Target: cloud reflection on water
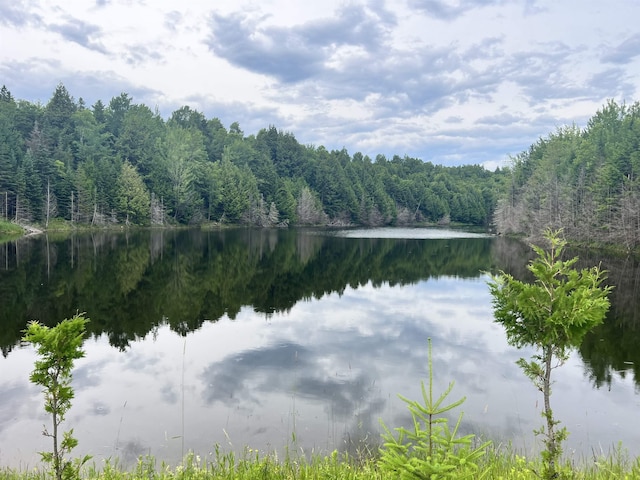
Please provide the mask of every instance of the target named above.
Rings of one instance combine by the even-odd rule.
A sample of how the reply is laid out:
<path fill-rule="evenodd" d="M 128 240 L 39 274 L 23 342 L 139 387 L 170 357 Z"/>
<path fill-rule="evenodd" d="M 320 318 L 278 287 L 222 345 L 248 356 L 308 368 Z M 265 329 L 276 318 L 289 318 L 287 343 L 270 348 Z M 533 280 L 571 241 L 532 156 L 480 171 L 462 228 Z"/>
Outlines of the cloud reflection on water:
<path fill-rule="evenodd" d="M 441 393 L 451 380 L 456 382 L 450 401 L 466 396 L 462 429 L 499 441 L 513 441 L 516 447 L 530 449 L 534 446 L 532 430 L 540 425 L 537 393 L 515 365 L 516 358 L 529 355 L 507 346 L 503 331 L 492 320 L 490 301 L 484 278 L 463 280 L 445 276 L 400 287 L 366 285 L 295 304 L 289 312 L 266 316 L 243 307 L 234 321 L 224 318 L 181 337 L 164 326 L 121 353 L 109 345 L 105 336 L 86 343 L 87 357 L 79 361 L 74 380 L 77 396 L 68 418 L 80 442 L 77 454 L 88 452 L 98 459 L 121 455 L 126 462 L 143 453 L 174 463 L 180 460 L 183 445 L 206 456 L 217 442 L 227 449 L 280 449 L 290 443 L 294 432 L 298 446 L 307 451 L 349 447 L 347 440 L 362 439 L 375 444 L 379 438 L 379 418 L 391 427 L 409 423 L 407 410 L 396 394 L 415 399 L 420 397 L 420 381 L 427 379 L 427 339 L 432 337 L 435 392 Z M 601 390 L 593 390 L 575 357 L 557 372 L 553 400 L 558 415 L 571 432 L 569 447 L 588 454 L 592 444 L 612 445 L 620 439 L 629 447 L 640 444 L 637 434 L 624 428 L 624 416 L 636 410 L 638 401 L 630 381 L 616 397 Z M 1 463 L 11 465 L 23 461 L 22 453 L 33 450 L 33 436 L 40 436 L 41 417 L 16 426 L 15 416 L 26 416 L 22 404 L 38 409 L 41 395 L 22 380 L 2 385 L 0 416 Z M 610 417 L 610 426 L 602 424 L 602 414 Z"/>

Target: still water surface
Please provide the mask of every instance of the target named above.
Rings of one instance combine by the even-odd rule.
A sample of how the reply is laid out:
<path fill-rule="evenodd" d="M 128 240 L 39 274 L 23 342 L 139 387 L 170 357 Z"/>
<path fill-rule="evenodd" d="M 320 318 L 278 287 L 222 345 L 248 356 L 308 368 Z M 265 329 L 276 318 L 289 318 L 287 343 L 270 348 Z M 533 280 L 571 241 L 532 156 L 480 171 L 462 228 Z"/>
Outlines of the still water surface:
<path fill-rule="evenodd" d="M 427 378 L 427 339 L 432 338 L 436 393 L 455 380 L 451 401 L 464 396 L 462 430 L 512 444 L 527 453 L 537 449 L 532 430 L 540 425 L 541 398 L 513 362 L 531 351 L 518 351 L 507 344 L 501 327 L 493 323 L 486 271 L 497 269 L 522 272 L 530 249 L 516 242 L 457 230 L 432 229 L 331 231 L 174 231 L 89 235 L 66 238 L 39 237 L 4 246 L 0 272 L 2 357 L 0 361 L 0 466 L 36 465 L 39 451 L 50 449 L 48 440 L 39 434 L 46 423 L 40 391 L 27 381 L 35 359 L 32 348 L 19 344 L 20 331 L 30 318 L 51 324 L 80 310 L 91 318 L 90 337 L 85 343 L 86 357 L 78 361 L 73 375 L 76 398 L 66 420 L 80 442 L 75 454 L 91 453 L 96 461 L 118 457 L 126 466 L 147 453 L 175 465 L 190 450 L 206 458 L 218 443 L 224 450 L 241 451 L 246 447 L 267 451 L 290 449 L 321 452 L 356 449 L 379 441 L 381 419 L 389 426 L 407 425 L 409 416 L 397 393 L 416 400 L 420 395 L 420 381 Z M 570 431 L 567 453 L 580 459 L 611 450 L 621 440 L 633 455 L 640 454 L 640 402 L 631 351 L 625 353 L 625 343 L 637 341 L 638 332 L 623 305 L 597 334 L 556 373 L 552 401 L 556 415 Z"/>

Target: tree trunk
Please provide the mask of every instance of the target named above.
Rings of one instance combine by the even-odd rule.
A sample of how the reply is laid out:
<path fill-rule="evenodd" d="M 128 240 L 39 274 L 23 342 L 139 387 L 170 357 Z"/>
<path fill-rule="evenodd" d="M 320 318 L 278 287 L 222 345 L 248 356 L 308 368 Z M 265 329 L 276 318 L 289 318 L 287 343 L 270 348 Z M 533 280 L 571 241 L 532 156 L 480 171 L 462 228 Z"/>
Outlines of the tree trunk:
<path fill-rule="evenodd" d="M 50 183 L 48 179 L 47 184 L 47 190 L 46 211 L 46 216 L 45 227 L 48 228 L 50 211 Z"/>
<path fill-rule="evenodd" d="M 552 359 L 552 346 L 546 346 L 543 348 L 544 366 L 544 379 L 543 386 L 544 408 L 544 415 L 546 419 L 547 429 L 547 438 L 546 442 L 549 455 L 549 460 L 548 465 L 549 469 L 547 478 L 555 478 L 556 470 L 556 461 L 558 454 L 558 448 L 555 427 L 555 423 L 550 405 L 551 383 Z"/>

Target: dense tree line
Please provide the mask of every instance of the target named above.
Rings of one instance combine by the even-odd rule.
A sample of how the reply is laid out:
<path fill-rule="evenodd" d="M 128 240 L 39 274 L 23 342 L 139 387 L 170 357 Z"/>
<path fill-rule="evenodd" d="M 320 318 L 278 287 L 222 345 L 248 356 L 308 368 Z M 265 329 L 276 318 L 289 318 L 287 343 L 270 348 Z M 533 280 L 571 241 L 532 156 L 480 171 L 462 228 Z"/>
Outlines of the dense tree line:
<path fill-rule="evenodd" d="M 302 146 L 291 133 L 269 126 L 252 135 L 245 135 L 236 121 L 226 129 L 217 118 L 208 119 L 201 113 L 186 106 L 174 111 L 167 120 L 143 104 L 135 104 L 126 92 L 111 99 L 106 105 L 100 100 L 88 108 L 82 99 L 76 101 L 61 83 L 45 106 L 15 99 L 5 86 L 0 93 L 0 217 L 23 222 L 35 222 L 47 226 L 54 217 L 92 225 L 121 224 L 200 224 L 206 222 L 239 223 L 263 226 L 298 224 L 318 224 L 403 225 L 424 222 L 457 222 L 488 226 L 507 173 L 503 171 L 490 172 L 479 166 L 445 167 L 408 157 L 378 155 L 374 160 L 358 152 L 351 156 L 345 149 L 329 151 L 322 146 Z"/>
<path fill-rule="evenodd" d="M 514 158 L 506 197 L 500 200 L 494 220 L 499 231 L 507 233 L 523 233 L 532 238 L 547 228 L 563 228 L 567 238 L 586 244 L 602 243 L 622 245 L 631 250 L 640 245 L 640 104 L 626 105 L 610 101 L 592 117 L 584 129 L 574 126 L 562 128 L 535 143 L 526 151 Z"/>

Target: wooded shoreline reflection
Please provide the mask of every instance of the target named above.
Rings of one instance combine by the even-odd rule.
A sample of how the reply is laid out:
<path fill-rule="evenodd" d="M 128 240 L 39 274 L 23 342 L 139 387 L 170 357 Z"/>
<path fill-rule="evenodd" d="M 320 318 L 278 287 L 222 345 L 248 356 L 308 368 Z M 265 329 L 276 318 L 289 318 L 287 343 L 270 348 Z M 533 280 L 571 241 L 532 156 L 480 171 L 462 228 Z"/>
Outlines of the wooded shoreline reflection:
<path fill-rule="evenodd" d="M 28 320 L 36 319 L 50 325 L 79 311 L 92 318 L 87 330 L 94 336 L 106 334 L 114 347 L 124 349 L 137 338 L 144 337 L 166 323 L 175 331 L 183 335 L 198 328 L 205 322 L 214 322 L 226 315 L 233 320 L 242 307 L 248 306 L 268 316 L 288 310 L 300 301 L 363 285 L 406 284 L 441 276 L 476 278 L 488 271 L 502 269 L 524 279 L 527 275 L 526 261 L 532 255 L 527 244 L 500 237 L 439 239 L 346 238 L 333 236 L 323 230 L 263 229 L 233 229 L 218 231 L 182 230 L 150 230 L 28 237 L 0 246 L 0 295 L 3 300 L 0 312 L 0 346 L 5 357 L 17 345 Z M 591 252 L 571 252 L 580 256 L 580 263 L 587 266 L 599 263 L 609 272 L 609 282 L 616 286 L 612 296 L 612 307 L 605 324 L 587 337 L 580 350 L 592 381 L 598 387 L 609 384 L 615 371 L 623 376 L 632 370 L 636 384 L 640 387 L 640 312 L 637 297 L 640 267 L 634 258 L 602 259 Z"/>

